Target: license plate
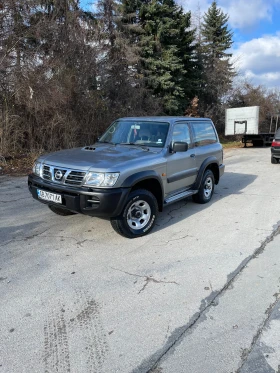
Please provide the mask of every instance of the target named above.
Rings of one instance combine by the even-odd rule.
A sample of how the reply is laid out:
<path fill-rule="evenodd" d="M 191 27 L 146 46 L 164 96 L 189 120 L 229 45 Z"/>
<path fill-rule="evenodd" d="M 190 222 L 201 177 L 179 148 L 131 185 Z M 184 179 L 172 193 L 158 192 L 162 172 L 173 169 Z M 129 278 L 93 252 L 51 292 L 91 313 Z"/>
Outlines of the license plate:
<path fill-rule="evenodd" d="M 62 196 L 59 194 L 52 193 L 37 189 L 37 193 L 38 197 L 39 198 L 43 200 L 52 202 L 61 204 L 62 202 Z"/>

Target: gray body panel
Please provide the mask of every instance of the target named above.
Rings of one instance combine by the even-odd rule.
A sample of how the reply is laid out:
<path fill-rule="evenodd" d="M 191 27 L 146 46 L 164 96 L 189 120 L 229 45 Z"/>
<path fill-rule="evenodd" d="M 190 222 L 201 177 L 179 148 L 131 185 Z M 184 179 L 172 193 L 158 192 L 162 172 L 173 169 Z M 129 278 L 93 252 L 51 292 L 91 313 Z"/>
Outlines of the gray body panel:
<path fill-rule="evenodd" d="M 167 176 L 166 195 L 171 194 L 175 192 L 190 186 L 195 182 L 197 174 L 197 169 L 195 157 L 192 156 L 194 153 L 193 149 L 190 149 L 186 152 L 180 152 L 172 154 L 167 154 Z"/>
<path fill-rule="evenodd" d="M 147 163 L 151 160 L 153 161 L 158 158 L 158 153 L 162 150 L 154 148 L 153 150 L 148 151 L 136 146 L 122 145 L 100 144 L 96 143 L 90 150 L 85 150 L 85 148 L 79 148 L 63 150 L 58 152 L 52 153 L 40 158 L 45 163 L 61 167 L 72 168 L 87 171 L 90 169 L 101 172 L 115 172 L 125 168 L 131 165 L 135 166 L 140 159 Z"/>

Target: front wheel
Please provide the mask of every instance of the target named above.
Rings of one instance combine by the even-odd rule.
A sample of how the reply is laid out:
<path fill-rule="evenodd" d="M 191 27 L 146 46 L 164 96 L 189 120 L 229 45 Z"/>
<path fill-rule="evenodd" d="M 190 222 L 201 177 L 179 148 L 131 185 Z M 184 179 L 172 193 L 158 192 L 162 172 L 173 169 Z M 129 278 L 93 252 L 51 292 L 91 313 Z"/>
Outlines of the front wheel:
<path fill-rule="evenodd" d="M 151 231 L 155 224 L 156 219 L 158 212 L 158 206 L 157 201 L 155 197 L 152 193 L 147 190 L 143 189 L 137 189 L 139 190 L 132 191 L 129 196 L 127 202 L 121 215 L 115 218 L 111 218 L 111 224 L 114 230 L 118 233 L 125 237 L 130 238 L 134 238 L 143 236 L 147 234 Z"/>
<path fill-rule="evenodd" d="M 274 158 L 276 157 L 271 156 L 271 163 L 273 164 L 277 164 L 278 163 L 278 159 Z"/>
<path fill-rule="evenodd" d="M 197 194 L 193 195 L 193 200 L 198 203 L 203 204 L 204 204 L 210 201 L 212 197 L 214 190 L 215 181 L 214 176 L 212 171 L 208 169 L 209 170 L 206 170 L 203 176 L 202 181 Z"/>

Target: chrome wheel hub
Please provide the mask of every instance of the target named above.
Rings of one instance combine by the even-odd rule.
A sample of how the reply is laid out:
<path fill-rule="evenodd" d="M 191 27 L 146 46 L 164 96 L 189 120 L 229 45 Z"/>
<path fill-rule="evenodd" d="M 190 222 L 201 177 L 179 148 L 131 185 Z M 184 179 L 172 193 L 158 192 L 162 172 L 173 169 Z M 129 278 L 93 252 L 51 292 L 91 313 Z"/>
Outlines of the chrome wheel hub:
<path fill-rule="evenodd" d="M 211 195 L 213 188 L 213 181 L 211 177 L 207 177 L 205 181 L 204 188 L 204 196 L 207 198 L 209 198 Z"/>
<path fill-rule="evenodd" d="M 127 214 L 127 222 L 130 228 L 136 230 L 137 230 L 141 229 L 145 227 L 149 221 L 151 216 L 151 210 L 150 206 L 146 201 L 142 200 L 139 200 L 135 202 L 129 207 Z"/>

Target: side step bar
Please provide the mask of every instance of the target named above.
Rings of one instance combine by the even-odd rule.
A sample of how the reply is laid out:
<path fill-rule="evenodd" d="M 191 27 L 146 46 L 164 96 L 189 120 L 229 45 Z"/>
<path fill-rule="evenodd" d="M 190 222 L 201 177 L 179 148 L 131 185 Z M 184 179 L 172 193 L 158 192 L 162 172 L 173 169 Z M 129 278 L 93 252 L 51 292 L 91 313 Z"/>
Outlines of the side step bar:
<path fill-rule="evenodd" d="M 174 202 L 185 198 L 197 193 L 199 191 L 197 190 L 188 190 L 180 193 L 167 198 L 164 202 L 165 204 L 169 204 Z"/>

